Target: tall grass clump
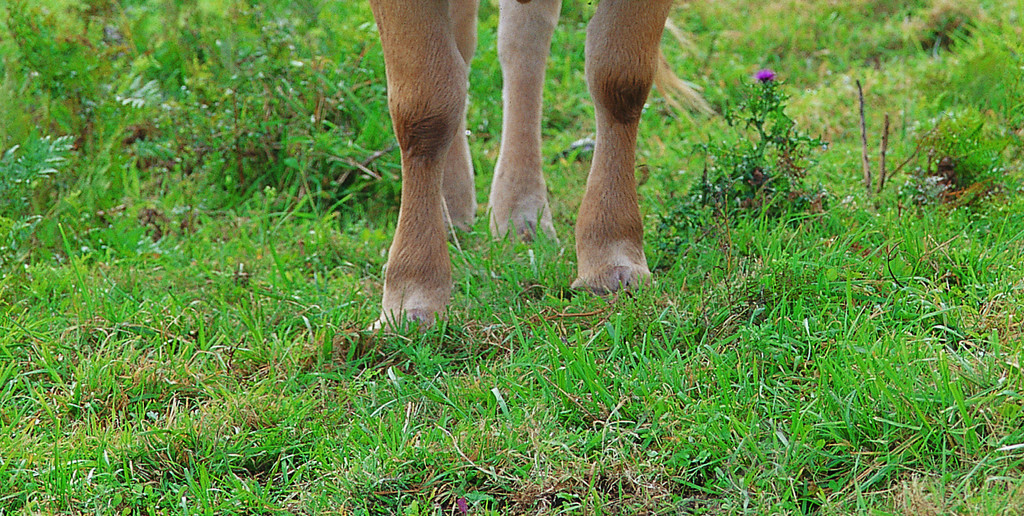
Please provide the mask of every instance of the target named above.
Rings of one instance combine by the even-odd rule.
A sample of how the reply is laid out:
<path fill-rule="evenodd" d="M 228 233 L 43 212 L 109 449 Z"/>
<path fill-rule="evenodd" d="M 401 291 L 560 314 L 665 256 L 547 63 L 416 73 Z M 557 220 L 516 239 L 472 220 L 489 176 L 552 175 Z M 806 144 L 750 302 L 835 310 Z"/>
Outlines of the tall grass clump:
<path fill-rule="evenodd" d="M 230 25 L 229 36 L 213 28 L 201 31 L 193 44 L 199 50 L 168 39 L 159 50 L 168 61 L 179 62 L 184 69 L 180 85 L 171 84 L 155 129 L 176 160 L 171 166 L 186 175 L 199 171 L 220 190 L 247 198 L 268 186 L 297 198 L 309 193 L 312 200 L 329 203 L 391 175 L 371 169 L 367 158 L 390 144 L 390 134 L 382 128 L 385 115 L 382 86 L 370 78 L 374 70 L 363 65 L 365 49 L 355 48 L 358 53 L 344 56 L 345 65 L 339 67 L 332 56 L 322 54 L 309 40 L 321 37 L 306 19 L 289 12 L 278 12 L 266 6 L 249 6 L 227 13 L 226 19 L 214 20 L 214 27 Z M 160 76 L 163 68 L 154 66 L 144 71 L 149 76 Z"/>
<path fill-rule="evenodd" d="M 199 223 L 254 200 L 267 187 L 278 193 L 276 211 L 303 204 L 321 213 L 344 204 L 355 219 L 360 213 L 385 214 L 396 209 L 399 189 L 397 156 L 387 114 L 379 46 L 367 7 L 349 9 L 352 18 L 315 3 L 211 6 L 192 3 L 144 2 L 121 8 L 109 3 L 61 6 L 17 0 L 0 10 L 0 117 L 0 152 L 8 152 L 5 167 L 25 158 L 42 133 L 74 146 L 65 165 L 33 183 L 47 187 L 35 197 L 47 197 L 46 216 L 24 231 L 41 243 L 18 255 L 21 262 L 115 247 L 142 254 L 173 227 L 192 232 Z M 25 188 L 17 187 L 18 193 L 8 187 L 3 209 L 20 211 Z M 22 179 L 12 172 L 0 180 L 12 188 Z"/>

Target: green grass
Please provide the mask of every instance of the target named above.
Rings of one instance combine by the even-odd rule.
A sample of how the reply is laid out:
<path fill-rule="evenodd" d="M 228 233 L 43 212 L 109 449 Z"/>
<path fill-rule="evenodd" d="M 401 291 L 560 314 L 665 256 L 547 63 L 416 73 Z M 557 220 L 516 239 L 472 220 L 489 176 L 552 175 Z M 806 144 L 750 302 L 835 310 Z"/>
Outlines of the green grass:
<path fill-rule="evenodd" d="M 456 499 L 465 498 L 472 514 L 1018 514 L 1024 511 L 1024 200 L 1021 196 L 1024 2 L 851 2 L 731 1 L 681 3 L 672 16 L 695 40 L 689 52 L 666 37 L 665 51 L 680 74 L 700 84 L 715 107 L 737 106 L 753 71 L 769 66 L 779 73 L 799 130 L 829 141 L 804 180 L 831 193 L 823 211 L 729 216 L 680 209 L 705 165 L 696 146 L 738 136 L 720 117 L 706 119 L 673 112 L 655 94 L 643 116 L 639 156 L 647 180 L 640 188 L 654 282 L 638 292 L 605 299 L 567 288 L 576 274 L 572 226 L 590 160 L 558 157 L 572 142 L 594 132 L 580 58 L 590 3 L 566 3 L 548 69 L 543 151 L 559 243 L 542 240 L 530 246 L 490 240 L 483 206 L 475 228 L 451 246 L 455 283 L 447 320 L 428 331 L 395 336 L 363 332 L 378 315 L 383 266 L 396 215 L 399 166 L 387 117 L 381 53 L 365 2 L 263 2 L 256 8 L 225 0 L 188 3 L 134 1 L 11 3 L 0 6 L 0 488 L 0 514 L 317 514 L 418 516 L 457 513 Z M 942 120 L 969 120 L 986 128 L 970 137 L 940 136 L 952 147 L 981 138 L 1000 166 L 981 169 L 985 195 L 913 200 L 907 193 L 929 154 Z M 495 48 L 496 5 L 485 1 L 468 114 L 480 198 L 485 200 L 500 138 L 500 77 Z M 875 172 L 882 116 L 891 115 L 890 169 L 911 158 L 880 195 L 863 192 L 855 80 L 863 83 Z M 679 214 L 681 244 L 668 254 L 658 227 L 663 214 Z"/>

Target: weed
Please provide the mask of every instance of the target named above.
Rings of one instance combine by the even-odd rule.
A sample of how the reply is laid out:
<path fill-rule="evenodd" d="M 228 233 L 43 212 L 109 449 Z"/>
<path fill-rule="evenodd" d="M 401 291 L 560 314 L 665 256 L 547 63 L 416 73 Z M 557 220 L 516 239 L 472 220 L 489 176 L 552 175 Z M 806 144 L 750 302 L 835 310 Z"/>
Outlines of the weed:
<path fill-rule="evenodd" d="M 657 248 L 671 255 L 679 251 L 686 229 L 705 225 L 709 213 L 718 218 L 765 216 L 776 219 L 786 214 L 806 211 L 821 212 L 828 195 L 820 188 L 812 190 L 803 184 L 807 170 L 816 163 L 816 152 L 826 146 L 820 139 L 808 136 L 798 130 L 794 121 L 785 112 L 787 97 L 773 71 L 763 70 L 756 75 L 754 83 L 747 86 L 746 95 L 734 110 L 727 110 L 723 117 L 732 131 L 723 142 L 699 144 L 697 148 L 704 160 L 704 174 L 685 200 L 669 208 L 667 213 L 659 215 Z"/>
<path fill-rule="evenodd" d="M 1008 143 L 1007 139 L 994 134 L 986 129 L 984 119 L 975 111 L 966 110 L 961 112 L 948 114 L 931 121 L 930 126 L 919 139 L 919 148 L 924 162 L 913 170 L 909 179 L 901 189 L 900 195 L 918 205 L 941 203 L 950 203 L 963 206 L 976 204 L 1001 185 L 1005 171 L 1002 160 L 1002 154 Z"/>
<path fill-rule="evenodd" d="M 66 136 L 54 139 L 50 137 L 32 138 L 23 146 L 16 146 L 7 150 L 0 159 L 0 216 L 12 218 L 21 218 L 31 214 L 31 196 L 41 183 L 55 174 L 66 165 L 73 143 L 71 137 Z"/>
<path fill-rule="evenodd" d="M 72 138 L 67 136 L 54 139 L 47 137 L 29 139 L 24 146 L 16 146 L 6 151 L 0 159 L 0 270 L 12 262 L 20 261 L 21 257 L 30 252 L 27 243 L 35 226 L 41 219 L 37 205 L 41 203 L 34 201 L 38 190 L 62 168 L 66 165 L 73 145 Z"/>
<path fill-rule="evenodd" d="M 807 209 L 824 199 L 824 192 L 811 192 L 801 183 L 808 168 L 814 165 L 814 151 L 825 146 L 820 139 L 807 136 L 796 129 L 795 123 L 785 112 L 785 102 L 788 98 L 773 75 L 764 74 L 749 87 L 747 96 L 736 108 L 725 113 L 726 122 L 738 132 L 730 142 L 701 144 L 700 149 L 707 162 L 704 176 L 693 193 L 693 200 L 701 205 L 735 213 L 763 211 L 773 216 Z"/>

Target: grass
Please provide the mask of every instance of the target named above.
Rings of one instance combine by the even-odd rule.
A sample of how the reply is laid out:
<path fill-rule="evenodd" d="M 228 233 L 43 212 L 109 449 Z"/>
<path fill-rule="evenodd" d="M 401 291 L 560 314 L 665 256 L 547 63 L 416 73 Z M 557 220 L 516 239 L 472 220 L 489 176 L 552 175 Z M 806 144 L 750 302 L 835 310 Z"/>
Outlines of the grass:
<path fill-rule="evenodd" d="M 639 156 L 649 259 L 657 274 L 649 288 L 607 299 L 568 289 L 576 271 L 571 228 L 590 159 L 561 153 L 594 131 L 579 58 L 590 4 L 566 3 L 548 67 L 544 150 L 558 242 L 492 242 L 482 209 L 475 228 L 451 245 L 456 284 L 446 321 L 426 332 L 380 336 L 362 331 L 378 316 L 383 266 L 396 214 L 398 162 L 387 118 L 381 54 L 366 3 L 264 2 L 258 8 L 224 0 L 182 4 L 141 0 L 85 3 L 51 1 L 42 6 L 11 1 L 0 9 L 0 514 L 456 514 L 462 498 L 472 514 L 1011 514 L 1024 512 L 1024 326 L 1024 201 L 1022 197 L 1021 2 L 806 3 L 787 0 L 696 2 L 679 5 L 672 17 L 694 37 L 691 52 L 666 39 L 665 50 L 680 74 L 705 86 L 705 96 L 719 109 L 738 105 L 755 69 L 776 69 L 799 129 L 828 141 L 803 180 L 830 193 L 823 210 L 724 214 L 687 208 L 688 194 L 705 166 L 697 145 L 745 137 L 719 118 L 689 118 L 653 95 L 643 118 Z M 470 128 L 480 198 L 485 200 L 500 134 L 494 4 L 485 2 L 471 85 Z M 917 176 L 939 162 L 928 150 L 985 148 L 975 195 L 911 196 Z M 891 115 L 890 167 L 909 161 L 879 195 L 863 192 L 855 80 L 863 82 L 874 168 L 883 113 Z M 662 246 L 661 215 L 679 217 L 678 246 Z M 985 126 L 965 139 L 933 127 L 972 127 Z"/>

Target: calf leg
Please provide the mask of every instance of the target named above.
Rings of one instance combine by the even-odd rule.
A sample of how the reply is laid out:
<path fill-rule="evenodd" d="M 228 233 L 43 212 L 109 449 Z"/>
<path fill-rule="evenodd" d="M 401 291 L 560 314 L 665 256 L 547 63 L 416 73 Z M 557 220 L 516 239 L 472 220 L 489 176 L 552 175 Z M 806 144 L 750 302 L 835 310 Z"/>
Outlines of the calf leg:
<path fill-rule="evenodd" d="M 671 0 L 603 0 L 589 25 L 586 43 L 586 75 L 596 114 L 596 144 L 592 166 L 578 216 L 576 234 L 578 277 L 572 286 L 604 293 L 639 284 L 650 275 L 643 249 L 643 226 L 639 211 L 634 172 L 635 151 L 638 123 L 657 68 L 657 52 Z"/>
<path fill-rule="evenodd" d="M 550 237 L 555 238 L 541 164 L 541 117 L 544 74 L 552 35 L 558 20 L 561 0 L 534 0 L 527 4 L 514 0 L 501 0 L 498 36 L 498 52 L 503 74 L 503 124 L 501 145 L 490 194 L 490 227 L 494 237 L 504 237 L 511 226 L 519 237 L 530 241 L 535 234 L 538 226 Z"/>
<path fill-rule="evenodd" d="M 444 162 L 443 194 L 447 209 L 446 213 L 452 225 L 467 231 L 472 226 L 477 206 L 473 167 L 466 132 L 465 118 L 463 117 Z M 468 66 L 475 52 L 477 40 L 476 35 L 478 0 L 451 0 L 449 11 L 453 25 L 455 39 L 459 53 L 467 67 L 464 80 L 468 81 Z"/>
<path fill-rule="evenodd" d="M 398 223 L 390 250 L 386 271 L 380 324 L 395 324 L 404 319 L 413 319 L 429 324 L 446 305 L 451 289 L 451 272 L 443 214 L 442 184 L 445 158 L 464 117 L 466 94 L 466 65 L 457 48 L 447 0 L 370 0 L 380 32 L 387 74 L 389 109 L 401 152 L 402 170 L 402 192 Z"/>

